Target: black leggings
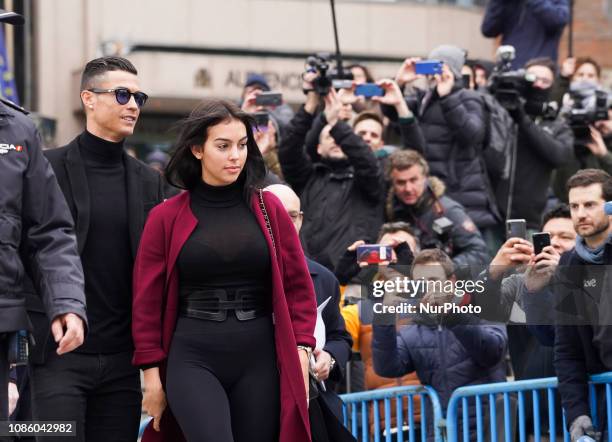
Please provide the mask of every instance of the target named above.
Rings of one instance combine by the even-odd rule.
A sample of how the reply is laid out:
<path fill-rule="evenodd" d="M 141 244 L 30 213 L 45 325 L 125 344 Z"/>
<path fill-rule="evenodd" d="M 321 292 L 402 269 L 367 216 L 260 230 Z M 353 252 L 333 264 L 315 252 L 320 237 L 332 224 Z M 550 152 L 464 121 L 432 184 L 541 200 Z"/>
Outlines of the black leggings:
<path fill-rule="evenodd" d="M 270 316 L 246 321 L 238 321 L 230 310 L 227 321 L 221 322 L 179 317 L 171 345 L 168 360 L 166 386 L 168 403 L 188 442 L 272 442 L 278 440 L 279 432 L 280 400 L 279 378 L 274 343 L 274 328 Z"/>

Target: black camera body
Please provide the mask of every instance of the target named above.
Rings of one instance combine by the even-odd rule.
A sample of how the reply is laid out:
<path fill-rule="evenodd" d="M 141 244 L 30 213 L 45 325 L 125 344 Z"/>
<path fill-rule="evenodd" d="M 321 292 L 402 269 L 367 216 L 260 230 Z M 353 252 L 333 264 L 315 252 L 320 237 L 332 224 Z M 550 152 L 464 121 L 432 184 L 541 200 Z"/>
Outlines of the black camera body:
<path fill-rule="evenodd" d="M 520 70 L 494 73 L 491 77 L 489 88 L 490 91 L 504 108 L 508 110 L 515 110 L 519 104 L 520 99 L 527 96 L 532 87 L 535 80 L 534 76 L 526 73 L 526 70 Z"/>
<path fill-rule="evenodd" d="M 574 133 L 577 147 L 587 143 L 591 140 L 591 135 L 589 126 L 598 121 L 609 119 L 608 110 L 612 102 L 612 96 L 607 92 L 587 83 L 578 83 L 570 88 L 569 95 L 573 103 L 566 115 L 568 122 Z"/>
<path fill-rule="evenodd" d="M 307 58 L 306 63 L 306 72 L 317 72 L 318 74 L 317 78 L 312 82 L 316 93 L 322 96 L 327 95 L 333 86 L 334 80 L 352 80 L 354 76 L 349 72 L 340 71 L 337 67 L 332 67 L 331 62 L 331 55 L 328 53 L 316 53 L 316 54 Z"/>
<path fill-rule="evenodd" d="M 455 224 L 448 218 L 444 216 L 435 219 L 432 224 L 432 232 L 435 234 L 422 240 L 421 249 L 431 249 L 436 248 L 444 251 L 447 255 L 452 256 L 453 250 L 453 244 L 450 235 Z"/>

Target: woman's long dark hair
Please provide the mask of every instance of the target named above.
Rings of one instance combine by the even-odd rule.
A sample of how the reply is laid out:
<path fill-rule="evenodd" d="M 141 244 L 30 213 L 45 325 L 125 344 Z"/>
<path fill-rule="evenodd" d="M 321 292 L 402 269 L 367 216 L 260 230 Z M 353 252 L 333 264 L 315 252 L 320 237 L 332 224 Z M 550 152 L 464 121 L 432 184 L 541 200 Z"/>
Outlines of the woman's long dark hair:
<path fill-rule="evenodd" d="M 244 182 L 243 191 L 243 196 L 249 207 L 252 194 L 261 184 L 266 174 L 265 163 L 255 140 L 252 128 L 256 126 L 253 117 L 240 109 L 237 105 L 228 100 L 210 98 L 206 98 L 193 110 L 189 116 L 177 124 L 178 136 L 171 153 L 170 159 L 165 170 L 165 176 L 169 183 L 176 187 L 189 190 L 193 189 L 202 179 L 202 172 L 201 161 L 195 158 L 191 150 L 192 146 L 203 146 L 206 140 L 208 128 L 228 120 L 239 120 L 245 125 L 247 134 L 247 157 L 245 165 L 238 179 Z"/>

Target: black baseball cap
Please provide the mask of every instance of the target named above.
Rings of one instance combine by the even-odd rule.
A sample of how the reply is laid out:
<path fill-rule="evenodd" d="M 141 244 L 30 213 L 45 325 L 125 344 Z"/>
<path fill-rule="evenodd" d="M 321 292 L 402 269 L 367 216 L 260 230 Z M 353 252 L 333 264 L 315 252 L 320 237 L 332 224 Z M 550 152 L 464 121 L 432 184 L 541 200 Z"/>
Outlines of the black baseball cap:
<path fill-rule="evenodd" d="M 5 9 L 0 9 L 0 22 L 2 22 L 14 25 L 22 25 L 26 22 L 23 16 L 17 13 L 11 11 L 3 10 Z"/>

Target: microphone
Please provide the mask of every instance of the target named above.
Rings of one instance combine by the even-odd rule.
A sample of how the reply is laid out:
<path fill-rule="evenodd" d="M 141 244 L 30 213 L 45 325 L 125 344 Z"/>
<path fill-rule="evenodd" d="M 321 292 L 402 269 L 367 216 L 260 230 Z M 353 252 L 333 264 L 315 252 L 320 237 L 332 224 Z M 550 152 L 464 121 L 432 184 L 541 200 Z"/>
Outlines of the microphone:
<path fill-rule="evenodd" d="M 612 215 L 612 202 L 606 202 L 604 205 L 604 210 L 606 215 Z"/>

